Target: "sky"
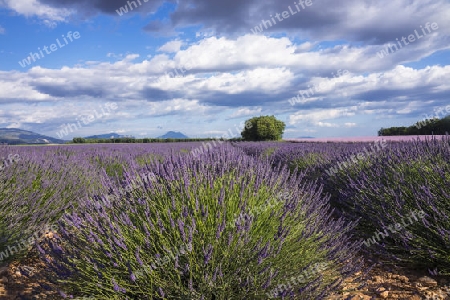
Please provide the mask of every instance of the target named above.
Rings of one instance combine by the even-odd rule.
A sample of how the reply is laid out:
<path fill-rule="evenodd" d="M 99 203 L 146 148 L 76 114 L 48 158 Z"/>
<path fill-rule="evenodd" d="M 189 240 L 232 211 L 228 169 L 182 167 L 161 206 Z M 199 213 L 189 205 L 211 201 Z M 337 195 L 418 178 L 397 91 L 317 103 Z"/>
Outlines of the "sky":
<path fill-rule="evenodd" d="M 287 124 L 283 138 L 376 136 L 379 129 L 394 126 L 409 126 L 426 117 L 443 117 L 450 98 L 450 0 L 227 0 L 186 0 L 173 1 L 147 0 L 0 0 L 0 128 L 19 128 L 66 140 L 76 137 L 114 132 L 139 138 L 160 136 L 168 131 L 180 131 L 190 137 L 204 137 L 239 136 L 245 120 L 256 116 L 273 115 Z"/>

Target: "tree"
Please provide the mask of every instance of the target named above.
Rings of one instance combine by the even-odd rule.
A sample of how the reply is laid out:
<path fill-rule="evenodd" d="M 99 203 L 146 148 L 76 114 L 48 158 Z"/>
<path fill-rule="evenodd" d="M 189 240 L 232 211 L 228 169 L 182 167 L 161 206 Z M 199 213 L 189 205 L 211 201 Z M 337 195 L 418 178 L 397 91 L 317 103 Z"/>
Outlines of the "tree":
<path fill-rule="evenodd" d="M 74 138 L 73 139 L 73 143 L 86 143 L 86 140 L 84 138 L 80 137 L 76 137 Z"/>
<path fill-rule="evenodd" d="M 277 140 L 281 140 L 284 130 L 286 126 L 284 122 L 278 120 L 273 116 L 266 116 L 254 117 L 250 119 L 245 122 L 245 127 L 241 134 L 243 140 L 248 141 L 262 141 Z"/>

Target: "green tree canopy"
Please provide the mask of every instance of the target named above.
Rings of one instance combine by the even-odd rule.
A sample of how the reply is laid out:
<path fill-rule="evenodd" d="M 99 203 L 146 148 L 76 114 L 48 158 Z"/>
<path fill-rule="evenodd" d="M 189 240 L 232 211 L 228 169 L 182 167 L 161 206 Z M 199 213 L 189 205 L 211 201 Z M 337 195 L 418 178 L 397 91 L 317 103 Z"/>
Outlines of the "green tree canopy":
<path fill-rule="evenodd" d="M 450 115 L 441 119 L 437 118 L 429 119 L 425 119 L 417 122 L 413 125 L 408 127 L 399 127 L 381 128 L 378 132 L 378 136 L 387 136 L 410 135 L 444 135 L 450 132 Z"/>
<path fill-rule="evenodd" d="M 73 143 L 86 143 L 86 140 L 84 138 L 80 137 L 74 137 L 73 139 Z"/>
<path fill-rule="evenodd" d="M 266 116 L 254 117 L 246 121 L 245 126 L 241 134 L 243 140 L 250 141 L 262 141 L 281 140 L 285 127 L 285 123 L 277 119 L 273 116 Z"/>

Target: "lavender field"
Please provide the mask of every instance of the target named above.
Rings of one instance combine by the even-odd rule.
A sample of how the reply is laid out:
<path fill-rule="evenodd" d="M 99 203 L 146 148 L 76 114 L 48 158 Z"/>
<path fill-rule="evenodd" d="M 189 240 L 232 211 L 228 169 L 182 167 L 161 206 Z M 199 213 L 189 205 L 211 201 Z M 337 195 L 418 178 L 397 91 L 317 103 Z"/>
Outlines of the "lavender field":
<path fill-rule="evenodd" d="M 438 269 L 441 274 L 449 274 L 450 267 L 450 137 L 405 141 L 378 141 L 354 143 L 226 142 L 212 144 L 192 143 L 80 145 L 28 147 L 1 146 L 0 197 L 0 267 L 34 257 L 45 266 L 45 280 L 58 294 L 57 298 L 128 299 L 324 299 L 338 290 L 345 279 L 356 273 L 367 271 L 368 259 L 388 265 L 406 266 L 420 270 Z"/>

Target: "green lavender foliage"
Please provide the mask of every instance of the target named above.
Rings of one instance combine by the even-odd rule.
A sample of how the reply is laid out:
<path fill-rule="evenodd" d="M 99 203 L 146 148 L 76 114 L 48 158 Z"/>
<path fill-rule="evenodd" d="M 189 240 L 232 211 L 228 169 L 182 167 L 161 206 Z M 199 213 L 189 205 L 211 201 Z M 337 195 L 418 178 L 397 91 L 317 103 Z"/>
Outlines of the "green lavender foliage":
<path fill-rule="evenodd" d="M 349 218 L 361 218 L 356 233 L 365 240 L 377 232 L 386 232 L 390 234 L 381 242 L 365 250 L 378 254 L 388 263 L 393 263 L 424 268 L 432 268 L 436 267 L 443 272 L 450 272 L 450 138 L 444 138 L 440 140 L 435 139 L 422 142 L 410 142 L 393 145 L 377 155 L 370 158 L 371 163 L 362 166 L 356 165 L 345 175 L 335 177 L 340 196 L 337 201 L 343 209 L 342 212 Z M 402 229 L 395 233 L 388 229 L 398 223 L 402 225 Z M 415 218 L 410 215 L 422 211 L 425 218 Z"/>
<path fill-rule="evenodd" d="M 75 160 L 70 151 L 58 148 L 53 150 L 36 147 L 25 148 L 13 147 L 1 147 L 2 156 L 13 154 L 20 158 L 18 161 L 10 164 L 0 172 L 0 253 L 4 253 L 0 258 L 0 265 L 26 255 L 33 246 L 33 241 L 44 237 L 45 233 L 58 221 L 65 211 L 77 207 L 77 200 L 87 195 L 92 185 L 90 178 L 91 174 L 89 167 L 81 165 Z M 99 183 L 95 189 L 99 190 Z M 30 239 L 33 235 L 35 239 Z"/>
<path fill-rule="evenodd" d="M 349 242 L 348 233 L 352 225 L 345 225 L 343 220 L 331 220 L 327 199 L 322 197 L 320 187 L 302 182 L 302 176 L 291 175 L 285 167 L 273 170 L 270 164 L 250 157 L 235 149 L 224 146 L 208 152 L 199 159 L 182 155 L 169 155 L 163 164 L 156 162 L 148 167 L 147 172 L 154 174 L 154 180 L 134 179 L 134 188 L 126 190 L 111 183 L 108 195 L 83 200 L 82 210 L 65 216 L 60 223 L 59 238 L 40 249 L 49 267 L 50 275 L 60 274 L 59 283 L 68 294 L 94 295 L 99 299 L 266 299 L 273 296 L 297 299 L 319 299 L 335 288 L 352 270 L 360 268 L 355 255 L 358 245 Z M 320 272 L 310 273 L 308 280 L 280 289 L 291 277 L 300 275 L 317 263 L 324 263 L 327 267 Z"/>

